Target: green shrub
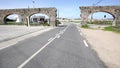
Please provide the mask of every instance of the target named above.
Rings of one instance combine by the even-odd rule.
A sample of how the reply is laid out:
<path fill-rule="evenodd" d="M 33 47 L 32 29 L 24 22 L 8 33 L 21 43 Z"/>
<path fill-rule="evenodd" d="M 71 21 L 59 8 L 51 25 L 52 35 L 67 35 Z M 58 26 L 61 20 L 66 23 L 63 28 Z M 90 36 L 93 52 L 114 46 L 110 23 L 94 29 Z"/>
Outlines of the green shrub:
<path fill-rule="evenodd" d="M 41 23 L 35 22 L 31 22 L 30 25 L 33 26 L 42 26 L 40 25 L 47 26 L 51 26 L 46 22 Z"/>
<path fill-rule="evenodd" d="M 30 23 L 31 26 L 40 26 L 42 24 L 36 23 Z"/>
<path fill-rule="evenodd" d="M 44 24 L 43 22 L 43 26 L 50 26 L 50 23 L 49 25 L 46 21 Z"/>
<path fill-rule="evenodd" d="M 109 31 L 114 31 L 113 26 L 107 26 L 109 27 L 105 27 L 104 30 Z"/>
<path fill-rule="evenodd" d="M 102 21 L 94 20 L 96 21 L 88 22 L 86 23 L 91 24 L 95 24 L 108 25 L 112 25 L 112 22 L 114 21 Z"/>
<path fill-rule="evenodd" d="M 58 20 L 55 21 L 55 25 L 56 27 L 59 23 L 60 24 L 62 23 Z"/>
<path fill-rule="evenodd" d="M 18 23 L 14 22 L 9 22 L 11 21 L 5 23 L 2 25 L 23 25 L 23 23 L 21 22 Z"/>
<path fill-rule="evenodd" d="M 84 28 L 88 28 L 90 27 L 86 24 L 87 25 L 83 25 L 80 27 Z"/>

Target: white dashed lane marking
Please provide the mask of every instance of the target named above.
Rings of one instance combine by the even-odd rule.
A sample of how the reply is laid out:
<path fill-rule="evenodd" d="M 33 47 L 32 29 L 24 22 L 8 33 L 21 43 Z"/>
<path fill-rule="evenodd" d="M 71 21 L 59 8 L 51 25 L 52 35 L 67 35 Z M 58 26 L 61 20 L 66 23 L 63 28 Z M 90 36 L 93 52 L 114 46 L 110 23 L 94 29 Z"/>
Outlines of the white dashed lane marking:
<path fill-rule="evenodd" d="M 87 40 L 83 40 L 84 43 L 87 48 L 88 46 L 88 45 L 86 41 Z"/>
<path fill-rule="evenodd" d="M 50 41 L 54 38 L 53 37 L 49 39 L 47 40 Z"/>

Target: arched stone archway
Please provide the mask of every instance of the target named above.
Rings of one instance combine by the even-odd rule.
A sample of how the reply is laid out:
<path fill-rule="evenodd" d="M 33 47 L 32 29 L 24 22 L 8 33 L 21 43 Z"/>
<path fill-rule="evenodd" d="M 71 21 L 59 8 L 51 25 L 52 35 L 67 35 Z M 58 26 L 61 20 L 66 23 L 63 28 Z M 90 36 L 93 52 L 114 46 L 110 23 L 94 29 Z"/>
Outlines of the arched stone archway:
<path fill-rule="evenodd" d="M 34 13 L 29 16 L 30 24 L 35 24 L 42 25 L 40 24 L 44 25 L 42 24 L 50 25 L 50 17 L 48 15 L 41 13 Z"/>
<path fill-rule="evenodd" d="M 17 14 L 19 13 L 15 13 L 13 14 L 8 14 L 5 16 L 4 17 L 3 21 L 4 23 L 2 24 L 8 24 L 7 21 L 8 23 L 7 19 L 12 20 L 14 20 L 13 24 L 14 23 L 18 23 L 22 24 L 22 19 L 21 15 Z M 7 17 L 13 17 L 11 19 Z"/>
<path fill-rule="evenodd" d="M 81 16 L 80 14 L 82 22 L 80 23 L 83 25 L 88 24 L 86 23 L 88 19 L 88 17 L 89 15 L 97 12 L 104 12 L 108 13 L 112 15 L 114 19 L 113 26 L 120 26 L 120 6 L 84 6 L 80 7 L 81 12 Z"/>
<path fill-rule="evenodd" d="M 0 10 L 0 23 L 4 23 L 4 19 L 7 15 L 12 14 L 16 14 L 21 15 L 21 16 L 23 19 L 23 23 L 26 24 L 27 24 L 28 20 L 26 19 L 31 16 L 30 15 L 34 14 L 35 13 L 42 13 L 48 15 L 50 18 L 50 24 L 51 26 L 55 26 L 56 22 L 55 23 L 57 14 L 57 9 L 55 8 L 25 8 L 27 9 L 23 8 L 25 9 L 6 9 Z"/>

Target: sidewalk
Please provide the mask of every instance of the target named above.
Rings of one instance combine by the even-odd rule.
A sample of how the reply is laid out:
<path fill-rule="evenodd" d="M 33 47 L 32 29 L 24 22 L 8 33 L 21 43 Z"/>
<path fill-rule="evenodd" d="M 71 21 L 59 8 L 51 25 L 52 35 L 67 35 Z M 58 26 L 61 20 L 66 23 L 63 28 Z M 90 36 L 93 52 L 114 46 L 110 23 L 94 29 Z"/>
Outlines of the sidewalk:
<path fill-rule="evenodd" d="M 6 41 L 17 37 L 25 35 L 31 33 L 41 30 L 46 28 L 48 27 L 38 26 L 34 26 L 30 27 L 24 26 L 20 26 L 12 25 L 14 26 L 6 25 L 0 25 L 0 42 Z"/>
<path fill-rule="evenodd" d="M 0 35 L 1 36 L 2 38 L 1 39 L 0 46 L 0 50 L 1 50 L 8 47 L 13 45 L 21 41 L 29 38 L 32 37 L 39 35 L 44 32 L 48 31 L 52 29 L 54 29 L 54 27 L 49 27 L 37 26 L 33 27 L 19 26 L 1 26 L 0 29 L 1 30 Z M 4 37 L 3 38 L 2 36 L 6 36 Z M 5 34 L 2 34 L 3 33 Z"/>

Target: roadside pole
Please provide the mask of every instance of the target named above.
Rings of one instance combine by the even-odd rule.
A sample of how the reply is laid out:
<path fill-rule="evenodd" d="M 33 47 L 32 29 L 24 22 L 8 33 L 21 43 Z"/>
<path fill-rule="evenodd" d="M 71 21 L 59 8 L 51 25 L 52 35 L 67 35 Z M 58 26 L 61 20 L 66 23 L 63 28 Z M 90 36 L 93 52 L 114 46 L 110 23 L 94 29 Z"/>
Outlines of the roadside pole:
<path fill-rule="evenodd" d="M 31 18 L 27 17 L 28 22 L 27 20 L 27 26 L 30 27 L 30 19 Z"/>

